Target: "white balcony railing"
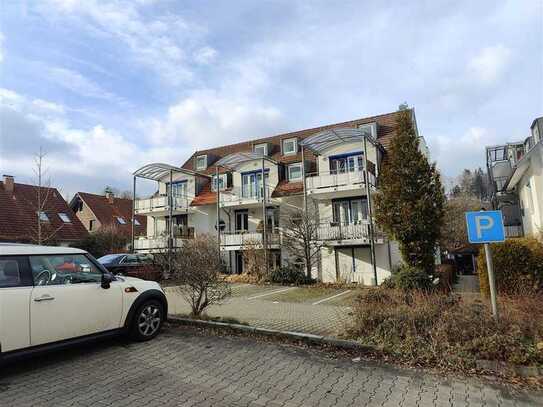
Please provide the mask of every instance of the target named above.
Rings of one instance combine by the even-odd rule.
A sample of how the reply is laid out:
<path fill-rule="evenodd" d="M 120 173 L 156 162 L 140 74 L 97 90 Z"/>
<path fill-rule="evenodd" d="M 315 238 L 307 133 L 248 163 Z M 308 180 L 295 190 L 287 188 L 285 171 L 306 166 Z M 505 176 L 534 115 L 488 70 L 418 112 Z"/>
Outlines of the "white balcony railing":
<path fill-rule="evenodd" d="M 139 238 L 134 241 L 134 250 L 163 250 L 168 249 L 168 237 L 160 236 L 158 237 L 153 237 Z M 184 240 L 181 238 L 174 238 L 171 245 L 175 248 L 180 248 Z"/>
<path fill-rule="evenodd" d="M 318 228 L 317 235 L 319 240 L 325 241 L 332 240 L 369 240 L 370 239 L 369 222 L 365 221 L 361 221 L 357 223 L 350 223 L 328 222 L 322 223 Z M 384 237 L 383 233 L 374 227 L 374 239 L 383 239 Z"/>
<path fill-rule="evenodd" d="M 154 197 L 145 199 L 137 199 L 135 202 L 135 209 L 136 213 L 148 213 L 158 211 L 165 211 L 169 209 L 167 196 L 158 196 Z M 172 197 L 173 202 L 172 209 L 175 210 L 185 210 L 189 208 L 190 204 L 194 197 L 188 196 L 176 196 Z"/>
<path fill-rule="evenodd" d="M 258 245 L 262 244 L 262 237 L 263 237 L 261 232 L 226 232 L 221 234 L 221 245 L 226 246 L 238 246 L 249 245 L 253 244 Z M 280 244 L 280 234 L 277 232 L 267 233 L 267 245 L 276 245 Z"/>
<path fill-rule="evenodd" d="M 242 187 L 233 187 L 220 193 L 220 200 L 221 204 L 226 205 L 232 205 L 255 202 L 261 202 L 264 194 L 262 187 L 256 187 L 252 185 L 246 185 Z M 273 188 L 266 186 L 266 200 L 269 201 Z"/>
<path fill-rule="evenodd" d="M 342 172 L 338 171 L 322 171 L 318 173 L 307 173 L 306 184 L 308 191 L 315 192 L 319 190 L 325 190 L 329 188 L 343 187 L 347 188 L 352 187 L 358 188 L 365 183 L 365 172 L 361 170 L 355 171 L 346 171 Z M 370 186 L 376 186 L 375 174 L 369 173 L 369 178 Z"/>

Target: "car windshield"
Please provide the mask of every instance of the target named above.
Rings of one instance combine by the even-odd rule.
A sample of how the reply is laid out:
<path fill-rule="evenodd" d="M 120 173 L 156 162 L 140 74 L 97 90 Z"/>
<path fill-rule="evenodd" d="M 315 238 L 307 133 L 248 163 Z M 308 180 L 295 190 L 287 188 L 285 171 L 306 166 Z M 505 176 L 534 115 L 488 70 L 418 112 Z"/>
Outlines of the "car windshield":
<path fill-rule="evenodd" d="M 124 255 L 114 254 L 110 254 L 101 257 L 97 259 L 101 264 L 105 264 L 118 262 L 118 260 Z"/>

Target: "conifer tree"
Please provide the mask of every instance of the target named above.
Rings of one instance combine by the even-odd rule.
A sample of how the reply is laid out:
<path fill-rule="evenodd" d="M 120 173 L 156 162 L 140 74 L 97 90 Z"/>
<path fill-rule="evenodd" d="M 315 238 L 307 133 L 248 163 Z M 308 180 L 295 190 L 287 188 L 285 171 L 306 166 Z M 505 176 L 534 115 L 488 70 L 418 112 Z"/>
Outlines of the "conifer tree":
<path fill-rule="evenodd" d="M 393 138 L 384 161 L 379 180 L 380 190 L 375 197 L 376 219 L 377 223 L 390 237 L 399 242 L 400 250 L 405 263 L 432 274 L 434 270 L 434 255 L 439 238 L 444 214 L 445 197 L 439 173 L 434 164 L 430 163 L 419 147 L 419 140 L 412 119 L 412 109 L 401 110 L 397 122 L 397 133 Z"/>

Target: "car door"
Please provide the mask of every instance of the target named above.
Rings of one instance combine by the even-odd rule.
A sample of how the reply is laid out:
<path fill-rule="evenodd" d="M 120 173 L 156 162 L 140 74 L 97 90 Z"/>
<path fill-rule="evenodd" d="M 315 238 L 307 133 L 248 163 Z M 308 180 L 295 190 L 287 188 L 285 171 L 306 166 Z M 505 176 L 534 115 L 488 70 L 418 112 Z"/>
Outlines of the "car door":
<path fill-rule="evenodd" d="M 6 352 L 30 346 L 30 315 L 29 304 L 33 286 L 27 259 L 26 256 L 0 256 L 0 352 Z"/>
<path fill-rule="evenodd" d="M 120 282 L 116 281 L 112 282 L 109 289 L 101 288 L 102 271 L 88 258 L 82 254 L 70 255 L 66 254 L 52 255 L 29 256 L 29 263 L 31 268 L 34 284 L 30 304 L 30 339 L 33 346 L 101 332 L 119 328 L 122 314 L 122 291 Z"/>

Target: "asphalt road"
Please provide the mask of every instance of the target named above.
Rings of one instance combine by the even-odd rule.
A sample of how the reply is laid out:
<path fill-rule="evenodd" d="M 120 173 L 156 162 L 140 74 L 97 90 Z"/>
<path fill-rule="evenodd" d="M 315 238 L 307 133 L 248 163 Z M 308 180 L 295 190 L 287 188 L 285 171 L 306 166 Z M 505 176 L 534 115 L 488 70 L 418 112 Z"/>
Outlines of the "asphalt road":
<path fill-rule="evenodd" d="M 354 362 L 350 359 L 332 359 L 321 353 L 287 345 L 259 341 L 249 338 L 215 336 L 184 328 L 168 328 L 157 338 L 147 343 L 130 343 L 117 339 L 100 342 L 11 363 L 0 369 L 0 406 L 147 406 L 414 406 L 418 405 L 427 406 L 528 406 L 543 405 L 543 394 L 516 392 L 505 387 L 490 385 L 475 379 L 452 379 L 421 372 L 381 366 L 367 362 Z"/>

